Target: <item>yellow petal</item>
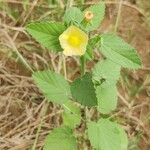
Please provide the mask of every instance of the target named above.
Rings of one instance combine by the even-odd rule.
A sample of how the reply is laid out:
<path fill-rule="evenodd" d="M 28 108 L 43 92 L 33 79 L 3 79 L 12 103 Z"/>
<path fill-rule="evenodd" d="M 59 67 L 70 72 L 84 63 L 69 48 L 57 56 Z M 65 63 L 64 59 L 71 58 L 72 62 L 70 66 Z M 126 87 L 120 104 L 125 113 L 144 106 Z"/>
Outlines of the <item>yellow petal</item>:
<path fill-rule="evenodd" d="M 81 49 L 64 49 L 63 54 L 67 56 L 79 55 L 80 56 L 84 54 L 85 52 L 85 50 Z"/>
<path fill-rule="evenodd" d="M 85 53 L 87 44 L 88 42 L 88 35 L 84 32 L 75 26 L 70 26 L 69 28 L 62 33 L 59 37 L 60 44 L 61 46 L 64 50 L 63 54 L 69 56 L 76 55 L 83 55 Z"/>

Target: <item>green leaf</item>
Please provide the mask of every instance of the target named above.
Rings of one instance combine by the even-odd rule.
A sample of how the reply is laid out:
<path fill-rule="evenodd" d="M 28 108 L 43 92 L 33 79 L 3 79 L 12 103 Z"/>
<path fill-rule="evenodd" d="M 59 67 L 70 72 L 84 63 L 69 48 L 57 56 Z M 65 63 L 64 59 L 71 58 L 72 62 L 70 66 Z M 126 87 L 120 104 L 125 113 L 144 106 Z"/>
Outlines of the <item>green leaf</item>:
<path fill-rule="evenodd" d="M 80 108 L 75 105 L 74 102 L 70 101 L 68 101 L 68 102 L 64 104 L 64 108 L 65 110 L 63 113 L 63 124 L 73 129 L 74 128 L 78 125 L 80 124 L 81 119 L 81 115 Z"/>
<path fill-rule="evenodd" d="M 117 89 L 115 83 L 111 83 L 106 81 L 104 82 L 99 86 L 96 87 L 96 93 L 98 104 L 98 109 L 101 113 L 106 114 L 110 113 L 113 110 L 117 107 Z"/>
<path fill-rule="evenodd" d="M 88 126 L 88 135 L 91 143 L 94 149 L 95 148 L 97 150 L 127 150 L 127 147 L 128 143 L 127 136 L 124 130 L 122 129 L 120 125 L 114 122 L 112 122 L 107 119 L 101 119 L 97 122 L 99 123 L 93 122 L 89 123 Z"/>
<path fill-rule="evenodd" d="M 128 139 L 126 133 L 123 128 L 119 127 L 118 129 L 120 133 L 121 146 L 121 150 L 127 150 L 128 144 Z"/>
<path fill-rule="evenodd" d="M 92 37 L 88 42 L 87 49 L 85 54 L 85 58 L 88 60 L 92 60 L 94 57 L 94 49 L 96 49 L 98 45 L 97 45 L 100 40 L 100 36 L 94 36 L 96 37 Z"/>
<path fill-rule="evenodd" d="M 92 81 L 92 77 L 91 74 L 87 73 L 85 75 L 80 78 L 76 79 L 71 85 L 71 92 L 74 99 L 81 104 L 87 106 L 93 106 L 97 105 L 97 101 L 95 92 L 94 85 Z"/>
<path fill-rule="evenodd" d="M 70 87 L 68 83 L 64 78 L 64 77 L 59 74 L 53 72 L 49 70 L 45 71 L 40 71 L 33 73 L 33 78 L 37 84 L 37 85 L 44 94 L 48 99 L 48 101 L 56 102 L 57 103 L 62 104 L 66 102 L 67 102 L 70 97 L 71 93 L 70 91 Z"/>
<path fill-rule="evenodd" d="M 77 145 L 76 140 L 71 129 L 67 127 L 59 127 L 61 128 L 57 128 L 52 131 L 47 137 L 45 143 L 44 150 L 61 150 L 59 149 L 64 150 L 77 150 Z"/>
<path fill-rule="evenodd" d="M 26 26 L 26 30 L 27 30 L 29 34 L 31 34 L 33 38 L 43 46 L 47 48 L 56 52 L 61 51 L 62 51 L 62 49 L 59 42 L 59 35 L 63 33 L 63 32 L 66 28 L 65 27 L 62 23 L 44 22 L 37 22 L 29 24 Z"/>
<path fill-rule="evenodd" d="M 88 8 L 83 12 L 85 13 L 87 11 L 91 11 L 92 12 L 94 16 L 91 20 L 90 23 L 87 24 L 86 29 L 86 30 L 90 31 L 94 30 L 99 27 L 100 24 L 104 18 L 105 12 L 105 4 L 102 2 L 99 3 L 94 5 Z"/>
<path fill-rule="evenodd" d="M 117 64 L 111 61 L 112 60 L 104 59 L 106 60 L 99 61 L 95 66 L 92 72 L 93 74 L 93 80 L 100 81 L 102 79 L 104 79 L 108 81 L 115 81 L 115 82 L 119 79 L 120 73 L 120 65 Z"/>
<path fill-rule="evenodd" d="M 117 64 L 111 61 L 111 60 L 106 59 L 101 61 L 96 64 L 93 70 L 93 82 L 95 85 L 96 91 L 96 95 L 98 103 L 98 110 L 102 113 L 106 114 L 109 113 L 116 108 L 117 104 L 117 92 L 116 83 L 119 78 L 120 72 L 120 65 Z"/>
<path fill-rule="evenodd" d="M 134 69 L 136 69 L 140 67 L 141 66 L 141 62 L 134 48 L 125 42 L 121 38 L 116 35 L 112 34 L 103 34 L 101 37 L 101 46 L 100 51 L 101 51 L 103 55 L 112 60 L 112 61 L 117 63 L 123 67 Z"/>
<path fill-rule="evenodd" d="M 68 9 L 67 9 L 64 16 L 64 20 L 67 24 L 74 23 L 80 24 L 83 19 L 83 14 L 80 9 L 79 9 L 76 7 L 72 7 Z"/>

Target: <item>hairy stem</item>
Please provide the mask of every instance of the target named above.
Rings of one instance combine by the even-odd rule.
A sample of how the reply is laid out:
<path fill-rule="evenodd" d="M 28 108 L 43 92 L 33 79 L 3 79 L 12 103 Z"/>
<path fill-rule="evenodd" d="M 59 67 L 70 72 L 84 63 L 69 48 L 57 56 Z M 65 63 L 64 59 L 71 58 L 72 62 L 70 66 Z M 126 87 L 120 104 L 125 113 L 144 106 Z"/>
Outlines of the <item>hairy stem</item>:
<path fill-rule="evenodd" d="M 66 66 L 66 59 L 64 55 L 62 56 L 63 58 L 63 66 L 64 76 L 67 81 L 67 73 L 66 69 L 67 71 Z"/>
<path fill-rule="evenodd" d="M 84 56 L 81 56 L 80 59 L 80 63 L 81 67 L 80 65 L 81 72 L 81 76 L 83 76 L 85 73 L 85 69 L 86 63 L 85 65 L 86 61 Z"/>

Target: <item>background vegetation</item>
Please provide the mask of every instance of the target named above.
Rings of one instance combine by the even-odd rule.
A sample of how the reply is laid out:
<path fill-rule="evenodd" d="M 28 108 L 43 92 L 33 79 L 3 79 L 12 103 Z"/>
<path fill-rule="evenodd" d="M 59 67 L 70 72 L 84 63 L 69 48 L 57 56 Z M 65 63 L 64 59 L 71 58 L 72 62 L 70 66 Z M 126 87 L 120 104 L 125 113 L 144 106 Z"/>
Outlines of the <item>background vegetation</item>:
<path fill-rule="evenodd" d="M 31 73 L 26 62 L 36 70 L 42 70 L 48 68 L 57 72 L 62 72 L 62 60 L 60 56 L 50 52 L 43 48 L 28 35 L 24 30 L 24 26 L 29 22 L 42 20 L 57 21 L 61 20 L 65 10 L 65 7 L 69 5 L 75 5 L 81 8 L 84 8 L 98 1 L 94 0 L 25 0 L 0 0 L 0 150 L 26 150 L 33 148 L 42 149 L 45 137 L 51 129 L 60 125 L 62 121 L 61 114 L 63 110 L 59 106 L 47 103 L 43 96 L 39 91 L 31 78 Z M 122 76 L 118 85 L 119 87 L 118 92 L 119 102 L 117 110 L 113 114 L 120 123 L 124 125 L 125 130 L 127 131 L 130 142 L 128 150 L 150 150 L 150 67 L 150 14 L 150 4 L 148 0 L 113 0 L 111 1 L 105 0 L 107 6 L 105 18 L 102 25 L 96 32 L 111 32 L 115 28 L 118 34 L 137 49 L 142 60 L 143 66 L 139 71 L 127 71 L 126 69 L 122 70 Z M 69 57 L 66 59 L 67 69 L 67 77 L 71 80 L 77 78 L 79 75 L 79 63 L 75 57 Z M 81 135 L 80 139 L 79 148 L 80 150 L 87 149 L 91 149 L 90 142 L 81 134 L 85 129 L 84 124 L 81 124 L 77 129 Z M 87 69 L 88 71 L 100 57 L 96 52 L 94 62 L 88 62 Z M 92 110 L 86 110 L 90 117 L 97 117 L 97 113 L 91 109 Z M 44 109 L 48 106 L 48 110 Z"/>

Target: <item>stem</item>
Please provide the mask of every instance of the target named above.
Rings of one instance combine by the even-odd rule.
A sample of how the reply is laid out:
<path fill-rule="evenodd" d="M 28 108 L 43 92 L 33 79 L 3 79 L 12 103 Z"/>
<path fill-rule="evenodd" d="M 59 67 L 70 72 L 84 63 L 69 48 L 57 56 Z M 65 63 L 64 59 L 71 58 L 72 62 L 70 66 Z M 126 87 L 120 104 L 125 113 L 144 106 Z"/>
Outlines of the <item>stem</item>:
<path fill-rule="evenodd" d="M 119 5 L 117 16 L 115 26 L 114 31 L 117 32 L 117 29 L 118 27 L 121 14 L 122 4 L 123 0 L 120 0 Z"/>
<path fill-rule="evenodd" d="M 20 60 L 23 64 L 24 66 L 25 64 L 25 67 L 33 73 L 34 72 L 32 68 L 30 66 L 25 59 L 18 50 L 14 42 L 7 32 L 3 30 L 0 30 L 0 32 L 3 32 L 10 43 L 10 45 L 11 45 L 13 50 L 17 55 Z"/>
<path fill-rule="evenodd" d="M 24 58 L 21 54 L 17 49 L 13 49 L 17 52 L 16 53 L 22 62 L 27 68 L 28 69 L 33 73 L 34 71 L 33 70 Z"/>
<path fill-rule="evenodd" d="M 67 80 L 67 76 L 66 65 L 66 59 L 64 55 L 62 56 L 63 58 L 63 67 L 65 79 Z"/>
<path fill-rule="evenodd" d="M 85 73 L 85 69 L 86 63 L 85 65 L 86 61 L 86 60 L 84 56 L 81 56 L 80 58 L 80 62 L 81 66 L 80 67 L 81 71 L 81 75 L 82 77 Z"/>

